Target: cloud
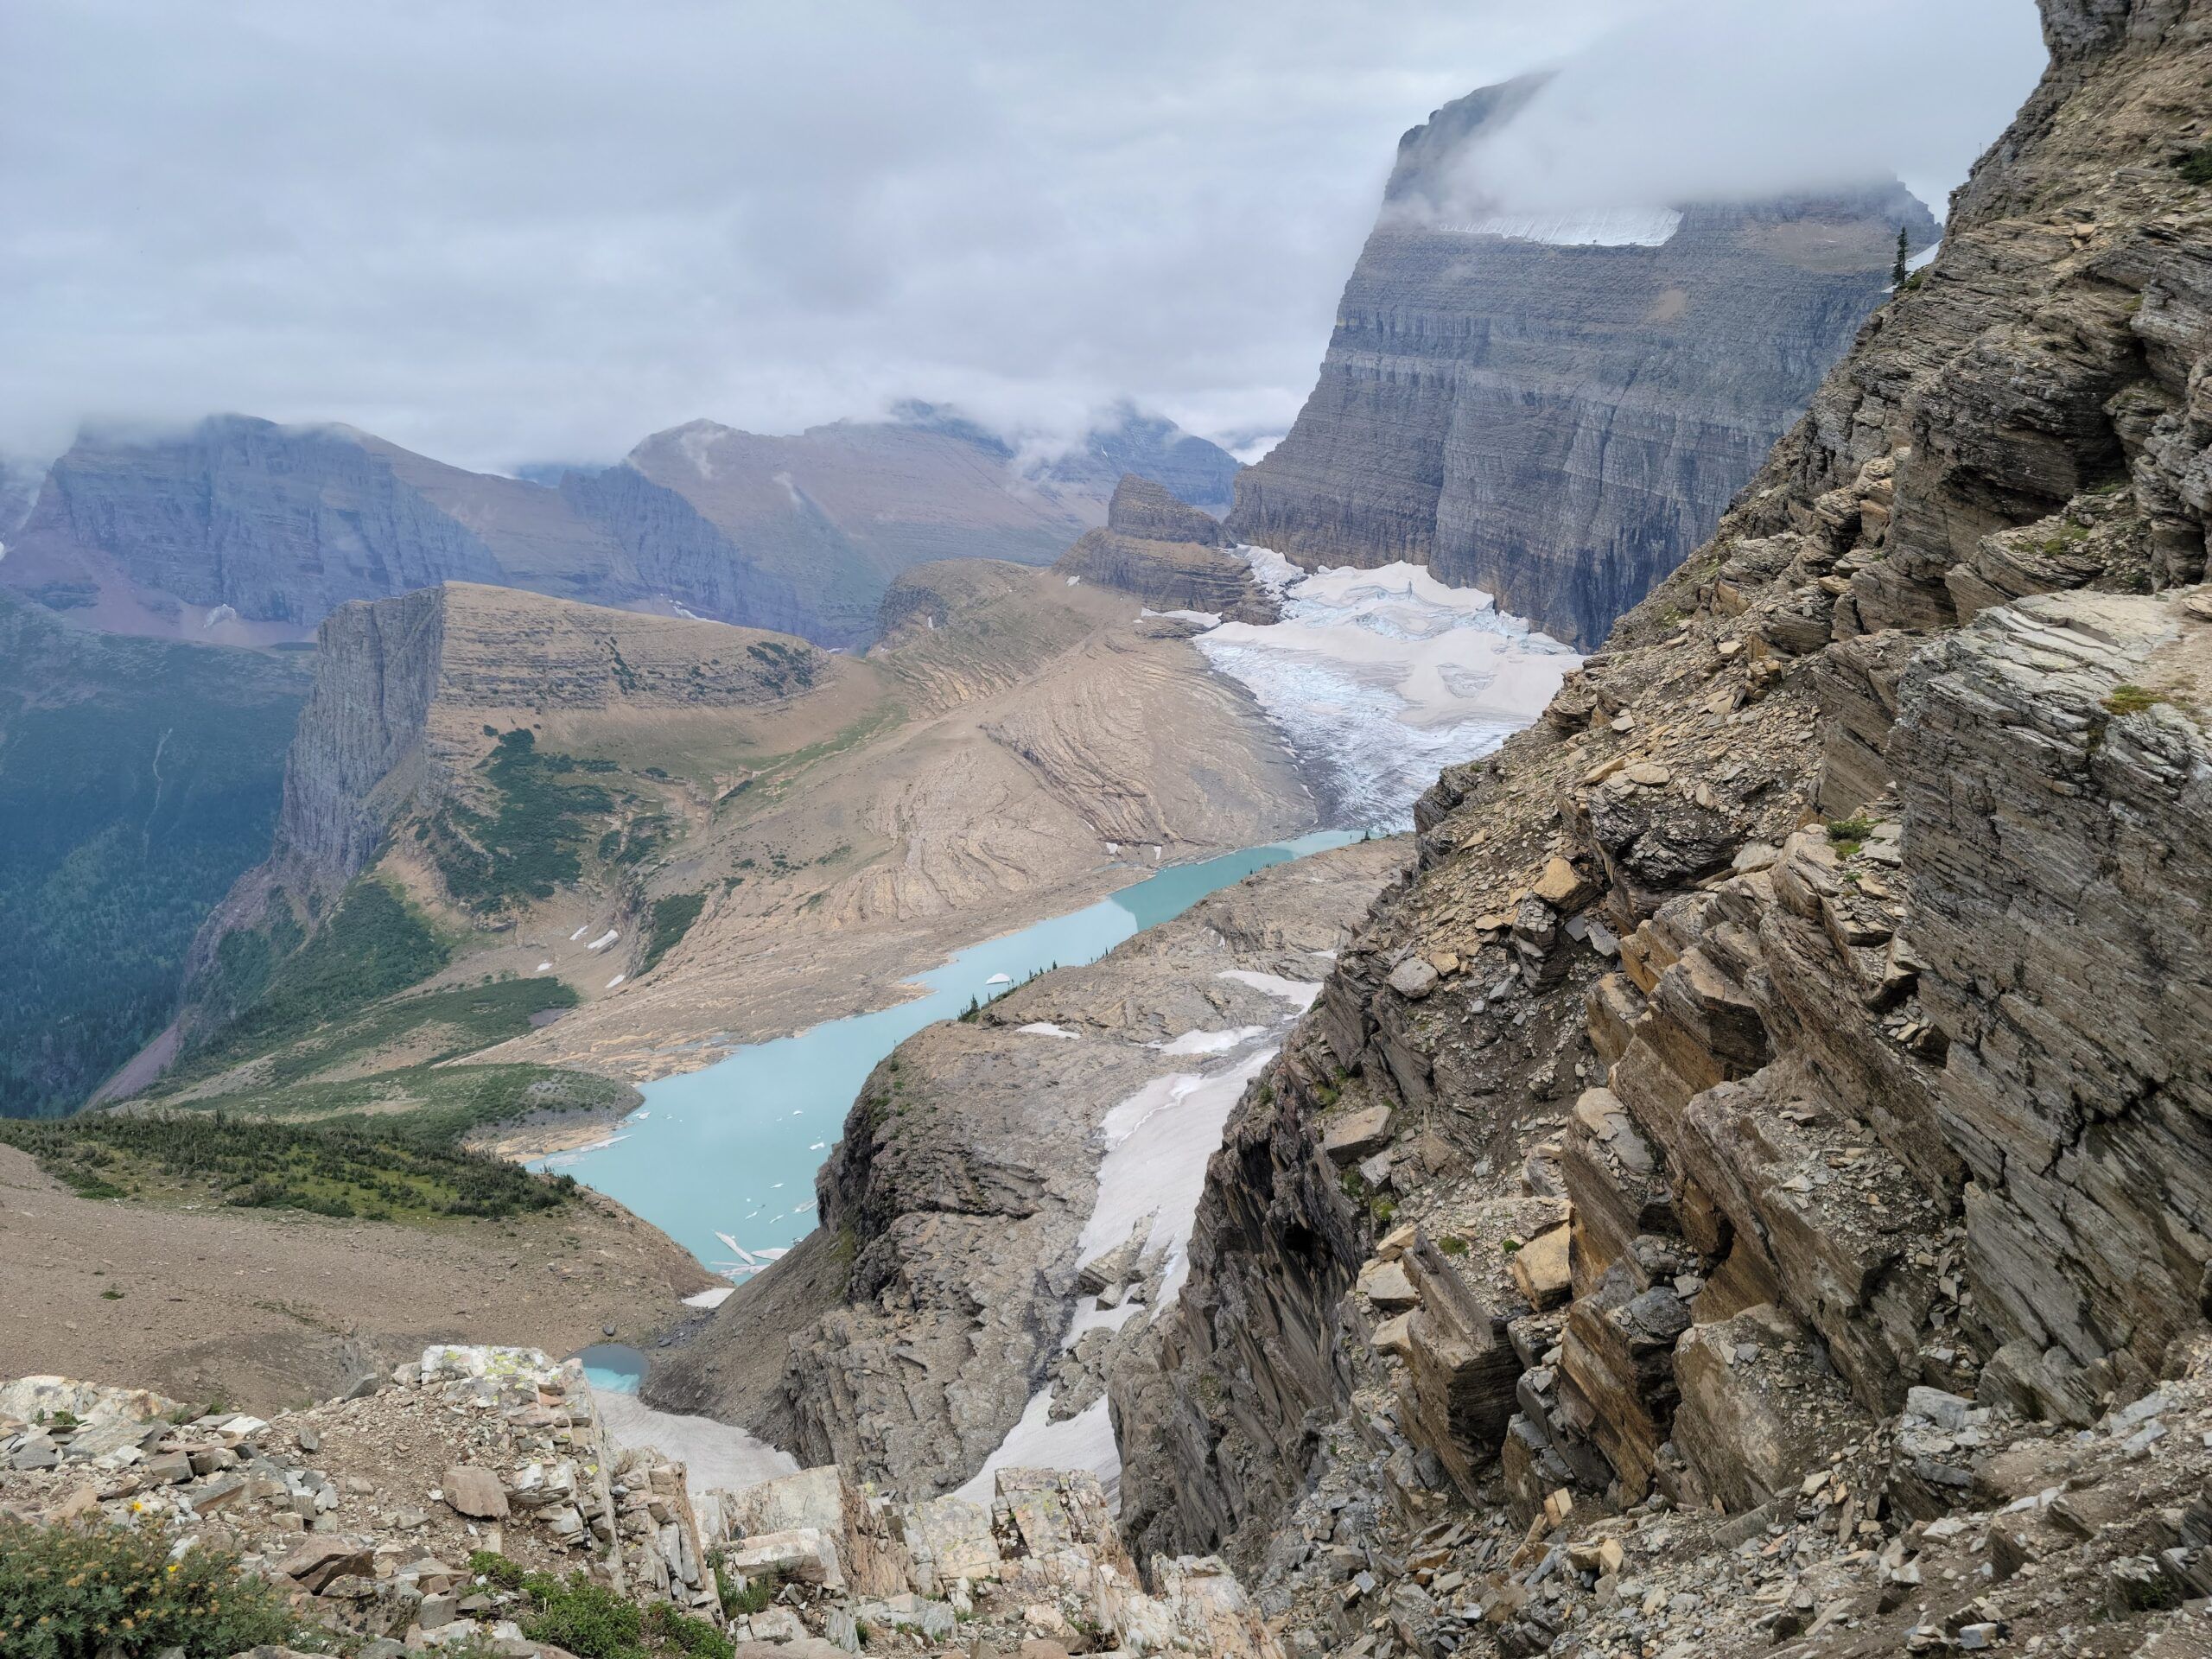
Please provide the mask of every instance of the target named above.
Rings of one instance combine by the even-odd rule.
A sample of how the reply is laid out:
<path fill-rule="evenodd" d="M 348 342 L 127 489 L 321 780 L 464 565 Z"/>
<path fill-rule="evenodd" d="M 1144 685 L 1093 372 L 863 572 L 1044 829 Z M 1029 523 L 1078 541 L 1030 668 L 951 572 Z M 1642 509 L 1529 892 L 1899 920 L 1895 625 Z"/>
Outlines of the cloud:
<path fill-rule="evenodd" d="M 1697 200 L 1736 200 L 1900 177 L 1942 217 L 1948 195 L 2034 84 L 2045 60 L 2035 6 L 2018 0 L 1708 0 L 1637 16 L 1571 56 L 1500 131 L 1470 143 L 1446 171 L 1436 207 L 1452 215 L 1664 207 Z"/>
<path fill-rule="evenodd" d="M 1281 430 L 1303 399 L 1401 130 L 1471 86 L 1562 57 L 1620 87 L 1601 39 L 1684 13 L 1643 0 L 1382 0 L 1357 8 L 1310 0 L 1017 7 L 990 0 L 760 8 L 713 0 L 392 0 L 343 8 L 281 0 L 13 0 L 0 15 L 0 449 L 51 453 L 86 416 L 177 420 L 225 408 L 290 421 L 342 420 L 469 466 L 613 457 L 646 432 L 702 416 L 769 431 L 883 408 L 904 396 L 958 403 L 1008 427 L 1059 431 L 1122 395 L 1213 432 Z M 1791 51 L 1858 65 L 1867 125 L 1896 124 L 1932 83 L 1906 60 L 1928 27 L 1885 38 L 1878 0 L 1837 41 L 1766 29 L 1758 66 L 1780 74 Z M 1995 133 L 2021 88 L 1964 54 L 1945 54 L 1972 149 Z M 1799 100 L 1758 91 L 1737 134 Z"/>

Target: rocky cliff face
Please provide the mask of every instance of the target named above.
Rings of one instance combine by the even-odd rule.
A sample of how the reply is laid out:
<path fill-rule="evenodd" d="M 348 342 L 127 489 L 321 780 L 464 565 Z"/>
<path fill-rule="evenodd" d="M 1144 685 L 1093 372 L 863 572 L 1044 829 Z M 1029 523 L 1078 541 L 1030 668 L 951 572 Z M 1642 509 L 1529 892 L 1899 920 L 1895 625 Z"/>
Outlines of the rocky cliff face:
<path fill-rule="evenodd" d="M 1054 567 L 1065 575 L 1132 593 L 1154 609 L 1205 612 L 1230 620 L 1259 623 L 1274 620 L 1280 608 L 1254 578 L 1246 563 L 1227 550 L 1227 537 L 1216 519 L 1182 503 L 1159 484 L 1130 474 L 1122 476 L 1109 503 L 1106 526 L 1086 532 Z"/>
<path fill-rule="evenodd" d="M 1557 222 L 1476 217 L 1437 204 L 1441 170 L 1465 143 L 1510 123 L 1535 86 L 1526 80 L 1471 93 L 1405 136 L 1380 218 L 1345 289 L 1319 383 L 1285 441 L 1238 478 L 1230 532 L 1308 565 L 1420 562 L 1452 583 L 1480 587 L 1550 634 L 1586 649 L 1706 537 L 1882 298 L 1900 226 L 1916 248 L 1933 239 L 1934 221 L 1900 186 L 1745 205 L 1690 204 L 1667 213 L 1566 216 Z"/>
<path fill-rule="evenodd" d="M 2212 624 L 2196 392 L 2212 345 L 2202 296 L 2212 201 L 2183 162 L 2207 142 L 2200 91 L 2212 59 L 2200 4 L 2047 5 L 2051 72 L 1961 194 L 1938 262 L 1874 319 L 1708 545 L 1620 625 L 1534 728 L 1491 760 L 1446 773 L 1421 806 L 1419 869 L 1382 900 L 1271 1073 L 1233 1117 L 1198 1213 L 1189 1289 L 1110 1386 L 1124 1459 L 1124 1524 L 1147 1546 L 1221 1547 L 1265 1576 L 1262 1601 L 1338 1651 L 1375 1618 L 1397 1650 L 1539 1652 L 1562 1639 L 1732 1650 L 1803 1637 L 1802 1651 L 1980 1644 L 2096 1615 L 2132 1652 L 2184 1597 L 2201 1540 L 2137 1507 L 2120 1471 L 2202 1385 L 2203 1265 L 2212 1255 L 2204 1130 Z M 1986 1548 L 1993 1576 L 1946 1584 L 1951 1537 Z M 2103 1522 L 2082 1528 L 2057 1497 L 2071 1481 L 2102 1487 Z M 1712 1530 L 1669 1510 L 1745 1517 Z M 1777 1533 L 1746 1573 L 1738 1544 Z"/>
<path fill-rule="evenodd" d="M 343 605 L 321 624 L 315 680 L 285 762 L 283 804 L 268 859 L 242 876 L 194 940 L 187 982 L 188 1028 L 202 1032 L 232 1012 L 218 985 L 217 963 L 230 934 L 268 930 L 277 909 L 304 928 L 406 832 L 410 884 L 425 899 L 449 902 L 474 920 L 510 909 L 501 870 L 517 857 L 518 829 L 499 824 L 512 805 L 512 778 L 502 782 L 499 736 L 555 721 L 600 721 L 681 742 L 689 724 L 731 719 L 817 687 L 834 696 L 837 663 L 800 641 L 704 621 L 578 606 L 512 589 L 448 582 L 382 601 Z M 579 846 L 634 813 L 602 788 L 593 796 L 590 835 L 575 821 L 575 802 L 564 787 L 531 804 L 532 831 Z M 630 777 L 613 762 L 594 762 L 587 775 L 610 785 Z M 509 895 L 519 905 L 536 896 L 524 887 Z"/>
<path fill-rule="evenodd" d="M 454 581 L 494 583 L 586 602 L 694 613 L 851 646 L 871 638 L 875 606 L 890 578 L 913 563 L 958 555 L 1046 563 L 1102 516 L 1109 453 L 1212 497 L 1235 463 L 1212 446 L 1130 412 L 1048 468 L 1029 469 L 1003 440 L 938 410 L 916 407 L 891 423 L 843 423 L 788 437 L 761 437 L 700 422 L 648 438 L 617 468 L 563 473 L 556 486 L 456 469 L 345 427 L 289 428 L 235 416 L 210 418 L 181 436 L 88 433 L 54 467 L 0 566 L 0 581 L 92 627 L 248 645 L 308 636 L 334 607 Z"/>

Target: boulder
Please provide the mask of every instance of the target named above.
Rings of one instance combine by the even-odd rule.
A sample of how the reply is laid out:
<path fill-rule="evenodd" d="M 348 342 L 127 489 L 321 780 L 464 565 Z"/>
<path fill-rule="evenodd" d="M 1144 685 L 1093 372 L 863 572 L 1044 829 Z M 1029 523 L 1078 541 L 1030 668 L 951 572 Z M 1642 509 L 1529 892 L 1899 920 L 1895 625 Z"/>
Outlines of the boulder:
<path fill-rule="evenodd" d="M 373 1553 L 365 1542 L 333 1534 L 314 1536 L 276 1565 L 276 1573 L 292 1580 L 311 1592 L 318 1594 L 340 1576 L 368 1576 L 373 1573 Z"/>
<path fill-rule="evenodd" d="M 1542 1311 L 1567 1300 L 1572 1285 L 1569 1264 L 1570 1226 L 1563 1224 L 1529 1241 L 1510 1257 L 1510 1270 L 1516 1286 L 1533 1307 Z"/>
<path fill-rule="evenodd" d="M 1322 1143 L 1325 1154 L 1338 1166 L 1357 1163 L 1389 1144 L 1393 1118 L 1392 1109 L 1387 1105 L 1375 1105 L 1348 1113 L 1332 1122 L 1325 1132 Z"/>
<path fill-rule="evenodd" d="M 779 1581 L 791 1581 L 839 1590 L 845 1586 L 845 1576 L 832 1535 L 817 1528 L 807 1527 L 749 1535 L 731 1547 L 725 1559 L 729 1568 L 749 1578 L 762 1577 Z"/>
<path fill-rule="evenodd" d="M 508 1498 L 499 1478 L 489 1470 L 475 1465 L 456 1465 L 445 1470 L 440 1484 L 447 1504 L 462 1516 L 480 1520 L 502 1520 L 510 1515 Z"/>
<path fill-rule="evenodd" d="M 1734 1513 L 1752 1510 L 1780 1494 L 1796 1491 L 1802 1478 L 1859 1439 L 1872 1426 L 1824 1359 L 1808 1330 L 1771 1304 L 1762 1304 L 1720 1321 L 1691 1328 L 1676 1346 L 1674 1368 L 1681 1398 L 1674 1421 L 1674 1439 L 1707 1491 Z"/>

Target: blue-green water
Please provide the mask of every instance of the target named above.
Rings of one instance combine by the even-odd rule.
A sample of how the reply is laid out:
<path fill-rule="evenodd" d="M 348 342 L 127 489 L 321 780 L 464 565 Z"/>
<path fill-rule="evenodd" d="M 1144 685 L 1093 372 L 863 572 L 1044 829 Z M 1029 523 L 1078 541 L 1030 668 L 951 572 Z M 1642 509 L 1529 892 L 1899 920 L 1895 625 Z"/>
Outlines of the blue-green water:
<path fill-rule="evenodd" d="M 639 1391 L 646 1367 L 645 1357 L 639 1350 L 625 1344 L 604 1343 L 587 1346 L 578 1356 L 590 1385 L 600 1390 L 632 1394 Z"/>
<path fill-rule="evenodd" d="M 1355 839 L 1343 831 L 1321 831 L 1294 840 L 1168 868 L 1085 908 L 976 945 L 917 979 L 928 994 L 880 1011 L 826 1022 L 794 1036 L 741 1048 L 708 1069 L 642 1085 L 646 1104 L 620 1125 L 610 1144 L 543 1160 L 534 1167 L 562 1169 L 651 1221 L 710 1266 L 727 1270 L 745 1264 L 720 1234 L 753 1254 L 787 1248 L 815 1226 L 813 1179 L 868 1072 L 906 1036 L 1007 988 L 988 983 L 1000 974 L 1018 983 L 1041 969 L 1093 962 L 1126 938 L 1177 915 L 1201 898 L 1261 868 Z"/>

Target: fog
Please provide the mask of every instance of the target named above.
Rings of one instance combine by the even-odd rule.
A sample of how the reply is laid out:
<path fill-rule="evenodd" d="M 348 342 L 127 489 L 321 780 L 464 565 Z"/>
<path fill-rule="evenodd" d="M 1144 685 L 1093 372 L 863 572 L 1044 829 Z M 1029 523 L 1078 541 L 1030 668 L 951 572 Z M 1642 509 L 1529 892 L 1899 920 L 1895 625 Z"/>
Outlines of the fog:
<path fill-rule="evenodd" d="M 766 9 L 704 0 L 392 0 L 343 8 L 279 0 L 11 0 L 0 19 L 0 453 L 51 454 L 86 417 L 175 421 L 227 409 L 289 421 L 342 420 L 467 466 L 613 459 L 646 432 L 698 416 L 776 431 L 926 397 L 1046 442 L 1122 396 L 1248 448 L 1285 428 L 1313 381 L 1341 285 L 1372 219 L 1399 133 L 1451 97 L 1536 65 L 1566 66 L 1525 123 L 1478 163 L 1486 188 L 1612 198 L 1723 182 L 1751 189 L 1797 167 L 1889 164 L 1940 195 L 2007 117 L 2037 66 L 2029 0 L 1960 0 L 1904 6 L 1775 8 L 1621 0 L 1386 0 L 1354 9 L 1311 1 L 1020 8 L 976 0 Z"/>
<path fill-rule="evenodd" d="M 1923 0 L 1713 0 L 1630 19 L 1567 60 L 1502 131 L 1465 147 L 1433 207 L 1448 215 L 1675 206 L 1688 201 L 1755 197 L 1899 176 L 1942 219 L 1948 194 L 2040 74 L 2045 55 L 2031 6 Z"/>

